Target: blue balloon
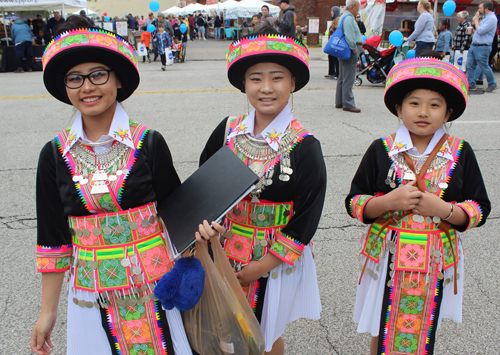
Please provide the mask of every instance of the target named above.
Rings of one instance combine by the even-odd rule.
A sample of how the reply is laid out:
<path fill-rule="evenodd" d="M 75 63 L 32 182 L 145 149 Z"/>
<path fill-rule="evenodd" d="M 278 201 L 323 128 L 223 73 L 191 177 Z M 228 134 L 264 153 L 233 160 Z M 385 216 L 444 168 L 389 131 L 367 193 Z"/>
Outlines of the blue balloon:
<path fill-rule="evenodd" d="M 151 33 L 152 33 L 154 32 L 156 28 L 155 29 L 155 25 L 151 24 L 149 26 L 148 24 L 147 31 Z"/>
<path fill-rule="evenodd" d="M 401 46 L 404 40 L 403 34 L 399 31 L 397 30 L 395 30 L 391 32 L 389 36 L 389 42 L 393 45 L 397 47 Z"/>
<path fill-rule="evenodd" d="M 187 30 L 187 25 L 183 23 L 179 26 L 179 28 L 181 32 L 181 33 L 185 33 Z"/>
<path fill-rule="evenodd" d="M 362 35 L 362 42 L 363 44 L 366 40 L 368 38 L 364 35 Z"/>
<path fill-rule="evenodd" d="M 106 16 L 105 19 L 106 22 L 109 22 L 110 21 L 110 17 L 108 16 Z"/>
<path fill-rule="evenodd" d="M 411 59 L 415 58 L 416 52 L 415 50 L 409 50 L 406 55 L 406 59 Z"/>
<path fill-rule="evenodd" d="M 159 10 L 160 9 L 160 5 L 159 2 L 154 0 L 155 1 L 151 1 L 149 5 L 151 11 L 155 12 Z"/>
<path fill-rule="evenodd" d="M 456 3 L 453 1 L 449 0 L 445 2 L 443 6 L 443 10 L 444 14 L 448 17 L 452 15 L 455 11 L 456 7 Z"/>

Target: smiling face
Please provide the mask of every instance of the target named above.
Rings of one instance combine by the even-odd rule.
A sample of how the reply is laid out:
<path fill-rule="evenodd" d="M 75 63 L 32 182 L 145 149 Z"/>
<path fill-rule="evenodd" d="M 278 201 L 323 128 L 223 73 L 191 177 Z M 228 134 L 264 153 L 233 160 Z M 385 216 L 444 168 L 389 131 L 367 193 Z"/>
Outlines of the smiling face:
<path fill-rule="evenodd" d="M 274 119 L 283 109 L 288 102 L 289 97 L 295 88 L 295 79 L 287 68 L 278 64 L 269 62 L 255 64 L 246 70 L 244 79 L 245 91 L 250 103 L 256 110 L 256 116 L 270 120 Z"/>
<path fill-rule="evenodd" d="M 434 134 L 443 124 L 449 120 L 452 110 L 447 108 L 447 104 L 444 97 L 440 93 L 425 89 L 417 89 L 407 95 L 403 100 L 402 105 L 396 105 L 398 116 L 409 131 L 414 145 L 417 146 L 418 143 L 426 142 L 428 143 Z"/>
<path fill-rule="evenodd" d="M 269 14 L 269 11 L 267 7 L 262 7 L 261 10 L 262 15 L 265 16 Z"/>
<path fill-rule="evenodd" d="M 93 85 L 88 78 L 85 78 L 82 86 L 76 89 L 71 89 L 66 86 L 66 92 L 71 103 L 75 108 L 81 112 L 83 118 L 97 118 L 107 116 L 110 112 L 114 113 L 117 94 L 117 90 L 122 87 L 114 72 L 110 71 L 108 82 L 102 85 Z M 104 69 L 112 69 L 105 65 L 100 63 L 83 63 L 73 67 L 68 71 L 67 75 L 76 74 L 86 75 L 90 73 Z M 94 81 L 98 80 L 100 73 L 96 73 L 94 77 Z M 71 80 L 70 76 L 67 80 Z"/>

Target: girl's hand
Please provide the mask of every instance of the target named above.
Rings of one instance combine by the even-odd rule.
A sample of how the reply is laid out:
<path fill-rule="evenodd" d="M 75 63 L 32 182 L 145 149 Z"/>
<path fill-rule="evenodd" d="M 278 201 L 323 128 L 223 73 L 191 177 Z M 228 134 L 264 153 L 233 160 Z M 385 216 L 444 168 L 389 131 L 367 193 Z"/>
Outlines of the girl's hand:
<path fill-rule="evenodd" d="M 409 210 L 413 210 L 416 206 L 420 199 L 422 194 L 415 185 L 417 181 L 415 180 L 405 185 L 402 185 L 392 191 L 386 195 L 387 201 L 387 207 L 386 211 L 395 210 L 402 211 Z"/>
<path fill-rule="evenodd" d="M 54 346 L 50 338 L 52 332 L 56 322 L 57 313 L 50 313 L 48 314 L 41 314 L 31 333 L 31 338 L 30 345 L 32 350 L 35 354 L 44 355 L 51 354 L 51 350 Z"/>
<path fill-rule="evenodd" d="M 247 265 L 240 271 L 235 274 L 240 284 L 247 284 L 251 283 L 255 281 L 261 277 L 266 273 L 266 271 L 261 269 L 260 266 L 259 261 L 252 261 Z"/>
<path fill-rule="evenodd" d="M 420 215 L 429 216 L 436 216 L 442 218 L 446 218 L 450 213 L 450 207 L 448 203 L 444 201 L 433 193 L 426 192 L 422 194 L 422 195 L 416 205 L 412 210 L 412 212 Z"/>
<path fill-rule="evenodd" d="M 212 221 L 211 225 L 205 220 L 202 222 L 204 223 L 199 225 L 199 232 L 196 232 L 195 235 L 197 242 L 202 243 L 204 243 L 217 235 L 225 232 L 225 228 L 217 223 Z"/>

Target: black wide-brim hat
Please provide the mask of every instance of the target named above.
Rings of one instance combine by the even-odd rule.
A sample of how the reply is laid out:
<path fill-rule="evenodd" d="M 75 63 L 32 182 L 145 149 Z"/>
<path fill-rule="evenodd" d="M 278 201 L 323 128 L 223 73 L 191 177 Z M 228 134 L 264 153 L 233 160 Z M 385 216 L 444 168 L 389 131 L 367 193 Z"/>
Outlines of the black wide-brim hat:
<path fill-rule="evenodd" d="M 245 92 L 244 83 L 244 76 L 248 68 L 256 64 L 264 62 L 270 62 L 279 64 L 287 68 L 295 78 L 295 92 L 303 88 L 308 82 L 310 77 L 309 64 L 309 54 L 307 49 L 304 44 L 294 38 L 282 35 L 270 34 L 261 34 L 257 35 L 250 35 L 232 43 L 227 52 L 228 78 L 231 84 L 243 92 Z"/>
<path fill-rule="evenodd" d="M 455 120 L 462 115 L 466 108 L 468 97 L 468 82 L 466 76 L 458 68 L 447 62 L 431 58 L 416 58 L 401 62 L 392 68 L 387 76 L 384 100 L 386 106 L 394 115 L 398 116 L 396 105 L 401 105 L 403 100 L 409 92 L 419 89 L 426 89 L 438 92 L 445 98 L 448 109 L 453 109 L 448 122 Z"/>
<path fill-rule="evenodd" d="M 44 83 L 49 93 L 59 100 L 67 104 L 71 104 L 66 93 L 66 88 L 63 78 L 71 68 L 81 63 L 94 62 L 106 65 L 114 71 L 122 87 L 117 90 L 117 101 L 121 102 L 129 98 L 139 85 L 140 80 L 137 62 L 137 56 L 132 45 L 112 32 L 100 29 L 90 28 L 82 28 L 66 32 L 56 37 L 47 47 L 42 58 L 44 72 L 43 77 Z"/>

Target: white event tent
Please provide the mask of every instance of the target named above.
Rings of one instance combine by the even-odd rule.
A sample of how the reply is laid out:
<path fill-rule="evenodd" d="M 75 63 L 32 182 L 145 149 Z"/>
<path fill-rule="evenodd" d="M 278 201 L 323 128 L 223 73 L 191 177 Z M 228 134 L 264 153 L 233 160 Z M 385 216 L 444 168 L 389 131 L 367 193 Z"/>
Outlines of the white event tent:
<path fill-rule="evenodd" d="M 166 15 L 170 15 L 171 14 L 175 16 L 178 16 L 182 10 L 182 9 L 176 6 L 173 6 L 164 11 L 162 13 Z"/>
<path fill-rule="evenodd" d="M 98 13 L 94 11 L 89 9 L 83 8 L 84 9 L 79 9 L 71 14 L 75 15 L 79 15 L 81 10 L 83 10 L 85 11 L 87 16 L 94 16 L 98 15 Z"/>
<path fill-rule="evenodd" d="M 181 10 L 179 14 L 182 15 L 194 14 L 196 12 L 205 12 L 206 10 L 206 6 L 198 3 L 194 3 L 196 4 L 190 4 L 183 8 Z"/>
<path fill-rule="evenodd" d="M 263 5 L 268 5 L 271 15 L 277 15 L 280 11 L 280 7 L 270 4 L 260 0 L 243 0 L 238 2 L 236 1 L 228 1 L 223 3 L 225 11 L 229 13 L 236 13 L 240 17 L 249 17 L 260 12 Z"/>
<path fill-rule="evenodd" d="M 0 0 L 0 10 L 3 14 L 4 11 L 28 11 L 47 10 L 51 10 L 60 9 L 63 14 L 68 9 L 80 9 L 85 8 L 88 12 L 87 0 L 19 0 L 14 1 L 10 0 Z M 5 37 L 7 37 L 7 31 L 4 23 Z"/>

